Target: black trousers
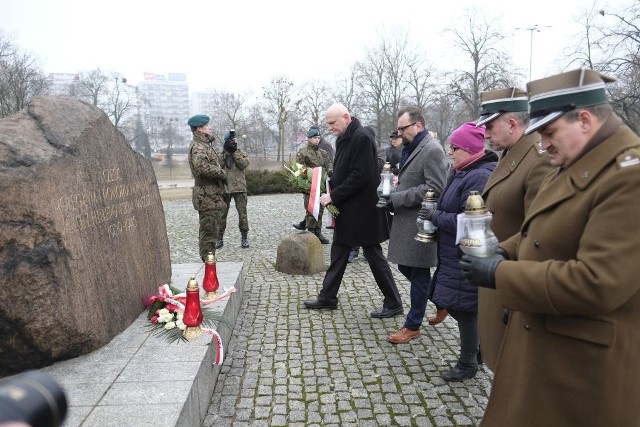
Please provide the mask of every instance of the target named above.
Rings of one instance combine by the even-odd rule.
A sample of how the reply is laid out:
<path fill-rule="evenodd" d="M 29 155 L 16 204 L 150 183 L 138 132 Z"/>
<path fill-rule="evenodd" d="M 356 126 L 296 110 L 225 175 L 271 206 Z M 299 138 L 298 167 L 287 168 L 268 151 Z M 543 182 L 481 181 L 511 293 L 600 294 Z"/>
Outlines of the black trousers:
<path fill-rule="evenodd" d="M 363 251 L 375 280 L 384 297 L 384 307 L 391 309 L 397 308 L 402 306 L 402 302 L 394 279 L 388 263 L 382 251 L 380 244 L 370 246 L 363 246 Z M 318 299 L 329 304 L 337 304 L 338 300 L 337 296 L 346 267 L 348 263 L 348 257 L 352 247 L 349 245 L 340 244 L 333 241 L 331 248 L 331 258 L 330 265 L 324 277 L 322 289 L 319 294 Z"/>

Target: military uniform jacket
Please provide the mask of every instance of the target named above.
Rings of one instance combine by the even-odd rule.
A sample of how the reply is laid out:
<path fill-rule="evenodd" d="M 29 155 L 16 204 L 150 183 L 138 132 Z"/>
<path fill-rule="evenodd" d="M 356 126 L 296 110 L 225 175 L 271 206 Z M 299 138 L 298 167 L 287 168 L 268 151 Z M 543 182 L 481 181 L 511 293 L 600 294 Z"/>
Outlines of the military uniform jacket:
<path fill-rule="evenodd" d="M 237 149 L 234 153 L 224 150 L 220 154 L 220 163 L 226 174 L 228 183 L 225 187 L 225 193 L 240 193 L 247 192 L 247 187 L 245 173 L 245 169 L 249 166 L 250 162 L 247 153 L 240 149 Z"/>
<path fill-rule="evenodd" d="M 320 146 L 308 143 L 306 147 L 300 149 L 296 155 L 296 162 L 302 164 L 306 167 L 323 167 L 329 176 L 333 169 L 333 164 L 330 154 L 325 150 L 318 147 Z"/>
<path fill-rule="evenodd" d="M 219 198 L 215 198 L 210 196 L 221 196 L 224 192 L 224 187 L 223 180 L 226 176 L 225 172 L 221 167 L 219 161 L 218 154 L 207 140 L 203 134 L 195 131 L 189 153 L 189 163 L 194 180 L 194 186 L 192 192 L 192 202 L 195 209 L 199 211 L 205 211 L 219 208 Z"/>
<path fill-rule="evenodd" d="M 425 194 L 428 189 L 433 189 L 437 196 L 441 195 L 445 185 L 447 173 L 447 163 L 445 159 L 445 153 L 440 143 L 434 138 L 428 137 L 428 132 L 424 131 L 424 136 L 399 170 L 397 191 L 391 194 L 391 199 L 394 209 L 388 252 L 388 261 L 412 267 L 428 268 L 437 266 L 437 247 L 435 243 L 421 243 L 415 240 L 415 236 L 418 231 L 416 220 Z"/>
<path fill-rule="evenodd" d="M 640 209 L 640 139 L 628 128 L 615 126 L 604 139 L 558 175 L 553 172 L 546 176 L 526 215 L 519 234 L 501 244 L 514 261 L 502 261 L 495 271 L 497 294 L 502 305 L 512 310 L 498 360 L 490 398 L 483 421 L 485 426 L 637 426 L 640 419 L 640 327 L 640 223 L 637 216 Z"/>
<path fill-rule="evenodd" d="M 544 176 L 553 168 L 545 154 L 540 154 L 537 148 L 539 133 L 533 133 L 518 140 L 499 161 L 484 188 L 483 195 L 487 209 L 493 213 L 491 227 L 499 241 L 503 241 L 517 233 L 524 220 L 525 213 L 528 209 L 537 193 Z M 504 308 L 498 304 L 495 290 L 486 288 L 478 288 L 478 313 L 480 340 L 483 361 L 490 370 L 494 371 L 505 328 L 503 321 Z"/>

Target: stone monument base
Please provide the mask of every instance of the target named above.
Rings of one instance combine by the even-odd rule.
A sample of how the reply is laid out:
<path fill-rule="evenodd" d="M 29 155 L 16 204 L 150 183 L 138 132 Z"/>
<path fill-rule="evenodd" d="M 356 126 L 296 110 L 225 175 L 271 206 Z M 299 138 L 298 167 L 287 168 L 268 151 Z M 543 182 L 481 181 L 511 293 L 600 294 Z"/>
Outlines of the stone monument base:
<path fill-rule="evenodd" d="M 277 271 L 289 274 L 302 275 L 309 275 L 318 273 L 326 270 L 327 268 L 324 262 L 322 245 L 317 236 L 310 232 L 306 231 L 302 231 L 291 234 L 283 239 L 278 246 L 275 268 Z"/>

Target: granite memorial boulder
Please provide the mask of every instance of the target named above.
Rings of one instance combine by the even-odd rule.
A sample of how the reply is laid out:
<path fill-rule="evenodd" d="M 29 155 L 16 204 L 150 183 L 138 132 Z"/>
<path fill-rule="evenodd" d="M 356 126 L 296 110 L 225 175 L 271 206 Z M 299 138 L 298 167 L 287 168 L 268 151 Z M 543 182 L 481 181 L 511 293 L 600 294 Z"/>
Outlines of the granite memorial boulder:
<path fill-rule="evenodd" d="M 143 297 L 157 292 L 158 286 L 171 280 L 171 267 L 164 213 L 155 176 L 150 162 L 134 151 L 104 112 L 88 104 L 66 97 L 40 97 L 34 99 L 23 111 L 0 120 L 0 358 L 0 376 L 43 366 L 90 352 L 102 346 L 130 325 L 143 312 Z"/>

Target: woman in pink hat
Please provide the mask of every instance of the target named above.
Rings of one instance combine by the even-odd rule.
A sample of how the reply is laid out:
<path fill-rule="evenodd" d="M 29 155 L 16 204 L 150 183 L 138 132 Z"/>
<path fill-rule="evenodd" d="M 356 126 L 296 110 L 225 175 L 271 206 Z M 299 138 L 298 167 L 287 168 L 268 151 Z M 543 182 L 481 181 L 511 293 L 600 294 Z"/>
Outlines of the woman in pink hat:
<path fill-rule="evenodd" d="M 438 266 L 433 278 L 434 286 L 432 299 L 441 314 L 444 309 L 458 322 L 461 345 L 459 359 L 455 366 L 440 375 L 447 381 L 459 381 L 475 377 L 480 363 L 477 312 L 477 287 L 464 282 L 459 265 L 459 261 L 462 254 L 456 242 L 457 215 L 465 210 L 466 201 L 471 191 L 482 191 L 488 178 L 496 165 L 498 158 L 495 153 L 484 148 L 484 126 L 476 127 L 473 121 L 462 125 L 453 132 L 450 138 L 450 148 L 448 152 L 453 162 L 453 167 L 444 190 L 438 201 L 437 210 L 426 212 L 426 217 L 438 227 Z"/>

